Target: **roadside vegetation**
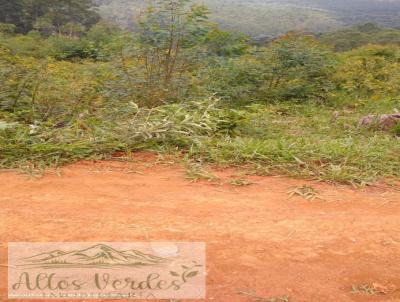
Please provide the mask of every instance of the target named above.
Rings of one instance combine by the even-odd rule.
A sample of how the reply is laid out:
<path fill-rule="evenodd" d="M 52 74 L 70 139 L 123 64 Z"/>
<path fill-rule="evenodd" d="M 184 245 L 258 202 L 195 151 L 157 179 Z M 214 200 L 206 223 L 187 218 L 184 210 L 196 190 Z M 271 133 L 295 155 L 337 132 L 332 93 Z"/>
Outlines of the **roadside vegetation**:
<path fill-rule="evenodd" d="M 56 166 L 82 159 L 104 159 L 118 151 L 151 150 L 167 153 L 176 153 L 199 164 L 244 165 L 257 174 L 281 174 L 354 184 L 367 184 L 380 179 L 400 179 L 400 124 L 383 129 L 378 125 L 360 126 L 360 118 L 372 114 L 397 113 L 400 109 L 400 48 L 397 44 L 381 43 L 375 38 L 371 43 L 349 43 L 339 47 L 331 44 L 332 38 L 300 33 L 289 33 L 261 46 L 251 45 L 246 36 L 221 30 L 208 20 L 209 10 L 205 6 L 170 0 L 159 2 L 141 15 L 136 32 L 125 31 L 102 20 L 90 10 L 90 1 L 58 1 L 59 5 L 81 5 L 60 23 L 56 15 L 58 7 L 46 7 L 48 1 L 36 1 L 36 10 L 44 13 L 35 20 L 21 18 L 27 13 L 15 14 L 14 19 L 0 25 L 0 169 L 32 169 Z M 21 10 L 32 9 L 30 1 L 15 1 Z M 75 23 L 80 18 L 86 22 Z"/>

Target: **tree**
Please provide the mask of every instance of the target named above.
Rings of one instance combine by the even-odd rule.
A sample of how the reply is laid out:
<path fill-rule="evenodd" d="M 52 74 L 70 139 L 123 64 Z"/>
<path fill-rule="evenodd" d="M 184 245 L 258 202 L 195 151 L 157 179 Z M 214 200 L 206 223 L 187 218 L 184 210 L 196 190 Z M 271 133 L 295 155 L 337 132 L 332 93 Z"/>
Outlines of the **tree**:
<path fill-rule="evenodd" d="M 209 54 L 211 55 L 226 56 L 226 57 L 233 56 L 241 55 L 245 54 L 249 47 L 248 43 L 248 39 L 245 35 L 221 30 L 219 28 L 215 28 L 211 31 L 210 31 L 206 38 L 206 42 Z"/>
<path fill-rule="evenodd" d="M 17 30 L 19 31 L 23 30 L 24 26 L 23 21 L 23 1 L 21 0 L 0 0 L 0 23 L 10 24 L 14 24 L 15 25 Z"/>
<path fill-rule="evenodd" d="M 121 46 L 119 53 L 119 68 L 122 72 L 122 78 L 129 92 L 124 95 L 133 95 L 136 100 L 145 105 L 154 106 L 164 102 L 175 101 L 184 94 L 184 90 L 188 87 L 187 82 L 190 77 L 190 72 L 196 69 L 201 61 L 201 57 L 204 53 L 204 42 L 210 27 L 208 21 L 208 9 L 202 5 L 189 5 L 189 0 L 159 0 L 140 17 L 138 30 L 133 39 L 132 43 L 127 43 L 128 39 L 124 37 L 120 40 Z"/>
<path fill-rule="evenodd" d="M 333 71 L 335 63 L 335 59 L 332 53 L 321 45 L 311 36 L 306 36 L 295 33 L 290 33 L 272 43 L 259 57 L 260 62 L 264 67 L 263 73 L 264 83 L 262 90 L 263 95 L 279 99 L 293 99 L 302 100 L 310 98 L 324 99 L 328 91 L 333 88 L 330 75 Z"/>
<path fill-rule="evenodd" d="M 140 28 L 139 39 L 141 55 L 145 59 L 149 78 L 155 72 L 162 77 L 165 85 L 168 86 L 174 78 L 176 74 L 189 68 L 194 63 L 192 55 L 196 53 L 196 47 L 201 43 L 209 29 L 206 22 L 208 17 L 208 9 L 202 5 L 194 5 L 187 9 L 188 0 L 161 0 L 156 3 L 156 6 L 149 8 L 140 22 Z"/>
<path fill-rule="evenodd" d="M 63 26 L 70 24 L 87 28 L 98 22 L 100 17 L 94 9 L 95 5 L 94 0 L 0 0 L 0 23 L 11 23 L 16 25 L 18 33 L 26 33 L 33 29 L 37 29 L 47 35 L 56 33 L 61 34 Z"/>

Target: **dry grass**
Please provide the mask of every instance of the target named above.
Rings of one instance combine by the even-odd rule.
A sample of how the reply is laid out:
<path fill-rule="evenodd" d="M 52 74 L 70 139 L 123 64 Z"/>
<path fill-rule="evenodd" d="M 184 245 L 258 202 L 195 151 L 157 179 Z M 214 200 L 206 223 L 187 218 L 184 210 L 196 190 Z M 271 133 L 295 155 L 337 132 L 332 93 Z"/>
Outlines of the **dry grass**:
<path fill-rule="evenodd" d="M 288 193 L 290 198 L 295 197 L 293 196 L 298 196 L 310 201 L 312 201 L 316 199 L 323 200 L 320 196 L 320 195 L 319 191 L 312 187 L 313 186 L 304 185 L 300 187 L 297 187 L 287 192 Z"/>
<path fill-rule="evenodd" d="M 238 295 L 239 294 L 249 297 L 249 298 L 251 301 L 252 302 L 293 302 L 293 300 L 287 295 L 278 296 L 266 297 L 262 297 L 252 292 L 242 291 L 238 291 Z"/>

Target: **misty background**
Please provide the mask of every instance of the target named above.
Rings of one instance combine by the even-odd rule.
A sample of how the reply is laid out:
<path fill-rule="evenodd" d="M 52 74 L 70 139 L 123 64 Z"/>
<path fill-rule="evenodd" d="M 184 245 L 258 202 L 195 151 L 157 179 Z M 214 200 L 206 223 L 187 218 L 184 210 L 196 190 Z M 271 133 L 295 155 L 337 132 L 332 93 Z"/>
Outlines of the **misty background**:
<path fill-rule="evenodd" d="M 197 2 L 206 4 L 211 10 L 211 19 L 225 29 L 243 32 L 253 37 L 262 36 L 276 36 L 294 30 L 317 32 L 323 32 L 335 30 L 348 26 L 370 22 L 385 27 L 400 28 L 400 0 L 394 0 L 204 0 Z M 144 0 L 98 0 L 100 14 L 107 19 L 127 27 L 135 28 L 135 18 L 152 2 Z"/>

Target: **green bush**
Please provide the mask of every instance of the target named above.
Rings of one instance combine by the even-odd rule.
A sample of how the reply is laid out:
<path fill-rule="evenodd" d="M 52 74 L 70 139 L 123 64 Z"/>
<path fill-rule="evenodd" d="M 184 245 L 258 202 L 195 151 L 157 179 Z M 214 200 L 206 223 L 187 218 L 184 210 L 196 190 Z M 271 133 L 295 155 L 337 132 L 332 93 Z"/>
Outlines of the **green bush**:
<path fill-rule="evenodd" d="M 56 36 L 48 38 L 48 42 L 52 50 L 51 55 L 55 58 L 59 60 L 85 59 L 95 59 L 98 55 L 98 50 L 95 45 L 95 44 L 86 39 L 79 39 L 71 37 L 63 36 Z"/>
<path fill-rule="evenodd" d="M 207 92 L 214 93 L 223 98 L 238 104 L 254 102 L 299 101 L 304 101 L 312 99 L 326 100 L 329 94 L 334 88 L 332 76 L 336 63 L 336 58 L 334 54 L 321 45 L 313 37 L 294 34 L 288 34 L 264 48 L 256 48 L 251 54 L 232 59 L 221 59 L 212 61 L 209 68 L 200 73 L 200 83 L 195 83 L 195 87 L 199 85 Z M 201 90 L 197 87 L 197 92 Z"/>
<path fill-rule="evenodd" d="M 0 34 L 9 35 L 13 35 L 16 31 L 16 26 L 14 24 L 6 23 L 0 23 Z"/>

